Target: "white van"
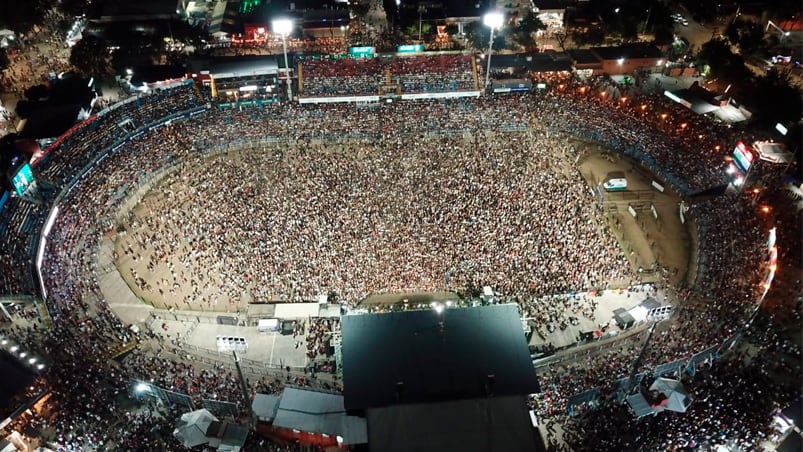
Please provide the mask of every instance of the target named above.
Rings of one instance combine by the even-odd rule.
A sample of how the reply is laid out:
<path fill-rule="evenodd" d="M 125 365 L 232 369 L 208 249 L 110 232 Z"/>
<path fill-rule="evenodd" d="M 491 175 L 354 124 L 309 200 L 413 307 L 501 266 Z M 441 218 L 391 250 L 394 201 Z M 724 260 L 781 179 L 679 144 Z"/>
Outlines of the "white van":
<path fill-rule="evenodd" d="M 603 188 L 607 191 L 625 191 L 627 188 L 627 181 L 624 172 L 610 172 L 606 178 L 603 184 Z"/>
<path fill-rule="evenodd" d="M 275 332 L 280 331 L 281 327 L 279 319 L 271 318 L 273 319 L 259 319 L 257 326 L 258 332 Z"/>

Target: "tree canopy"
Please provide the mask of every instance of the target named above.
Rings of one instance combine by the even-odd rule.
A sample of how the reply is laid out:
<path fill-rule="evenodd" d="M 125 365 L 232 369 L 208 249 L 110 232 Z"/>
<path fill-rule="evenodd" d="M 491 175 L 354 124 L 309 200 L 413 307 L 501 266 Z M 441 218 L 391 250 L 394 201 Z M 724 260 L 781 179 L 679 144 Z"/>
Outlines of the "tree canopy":
<path fill-rule="evenodd" d="M 731 43 L 737 46 L 743 54 L 747 54 L 755 50 L 761 45 L 764 34 L 762 27 L 756 22 L 745 20 L 740 17 L 729 24 L 725 31 L 725 35 Z"/>
<path fill-rule="evenodd" d="M 729 83 L 736 83 L 741 85 L 742 82 L 750 79 L 752 75 L 749 70 L 745 65 L 744 60 L 742 56 L 733 52 L 728 42 L 724 39 L 716 37 L 703 44 L 697 56 L 698 60 L 698 64 L 709 66 L 711 75 L 716 78 L 723 80 Z"/>
<path fill-rule="evenodd" d="M 754 107 L 755 120 L 771 126 L 779 122 L 798 122 L 803 108 L 803 102 L 797 89 L 792 86 L 789 81 L 789 74 L 784 71 L 772 71 L 767 74 L 756 78 L 753 86 L 755 91 L 750 97 L 750 103 Z"/>
<path fill-rule="evenodd" d="M 479 23 L 475 22 L 467 25 L 464 30 L 467 34 L 467 38 L 474 48 L 480 50 L 487 49 L 490 39 L 490 28 L 487 27 Z M 494 37 L 493 48 L 497 50 L 501 49 L 505 47 L 505 39 L 504 35 L 507 30 L 504 26 L 502 29 L 496 30 L 494 32 Z"/>
<path fill-rule="evenodd" d="M 0 48 L 0 71 L 1 71 L 9 67 L 11 62 L 9 58 L 5 49 Z"/>
<path fill-rule="evenodd" d="M 106 42 L 98 37 L 89 35 L 84 37 L 72 47 L 69 60 L 71 65 L 83 74 L 101 76 L 110 73 L 111 68 L 109 55 Z"/>
<path fill-rule="evenodd" d="M 28 32 L 35 24 L 40 23 L 43 17 L 47 7 L 47 0 L 32 0 L 26 1 L 4 0 L 0 2 L 0 29 L 7 28 L 17 33 L 23 34 Z"/>

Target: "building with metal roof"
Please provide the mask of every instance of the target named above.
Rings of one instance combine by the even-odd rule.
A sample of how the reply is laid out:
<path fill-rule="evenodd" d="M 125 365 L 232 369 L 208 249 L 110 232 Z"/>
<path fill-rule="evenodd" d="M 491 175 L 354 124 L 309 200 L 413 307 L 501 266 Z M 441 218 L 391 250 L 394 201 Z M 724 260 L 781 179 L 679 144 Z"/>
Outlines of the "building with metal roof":
<path fill-rule="evenodd" d="M 602 47 L 594 47 L 587 49 L 577 49 L 570 51 L 576 70 L 591 70 L 593 74 L 607 74 L 611 75 L 632 74 L 638 70 L 647 70 L 651 72 L 661 72 L 665 68 L 666 60 L 662 52 L 656 47 L 652 45 L 641 45 L 627 44 L 629 45 Z"/>
<path fill-rule="evenodd" d="M 279 429 L 277 436 L 294 438 L 305 444 L 324 444 L 328 442 L 332 445 L 349 445 L 364 444 L 368 442 L 368 437 L 365 418 L 347 414 L 344 405 L 344 397 L 339 394 L 287 386 L 280 396 L 257 394 L 252 403 L 252 408 L 259 421 L 270 423 L 274 429 Z"/>

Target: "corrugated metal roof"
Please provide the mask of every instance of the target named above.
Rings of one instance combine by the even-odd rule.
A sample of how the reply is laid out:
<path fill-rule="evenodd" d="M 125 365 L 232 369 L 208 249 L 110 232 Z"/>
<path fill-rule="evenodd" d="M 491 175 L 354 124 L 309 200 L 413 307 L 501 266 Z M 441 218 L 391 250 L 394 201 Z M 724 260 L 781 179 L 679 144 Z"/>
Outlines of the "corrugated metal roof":
<path fill-rule="evenodd" d="M 263 394 L 256 394 L 252 403 L 252 409 L 255 415 L 261 420 L 270 420 L 275 418 L 278 408 L 280 398 L 279 396 Z"/>
<path fill-rule="evenodd" d="M 273 423 L 277 427 L 299 430 L 312 433 L 321 433 L 342 437 L 344 444 L 361 444 L 367 442 L 367 431 L 365 419 L 353 416 L 347 416 L 344 407 L 343 396 L 329 393 L 288 387 L 282 393 Z"/>

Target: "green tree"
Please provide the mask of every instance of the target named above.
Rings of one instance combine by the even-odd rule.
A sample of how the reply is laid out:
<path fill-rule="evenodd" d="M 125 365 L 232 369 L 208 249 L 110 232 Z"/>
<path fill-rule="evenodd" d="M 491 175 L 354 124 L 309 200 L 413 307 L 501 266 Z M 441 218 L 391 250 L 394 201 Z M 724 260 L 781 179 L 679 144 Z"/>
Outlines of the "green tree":
<path fill-rule="evenodd" d="M 16 103 L 15 111 L 16 115 L 22 119 L 27 119 L 34 107 L 34 103 L 26 100 L 21 100 Z"/>
<path fill-rule="evenodd" d="M 72 66 L 84 75 L 94 75 L 101 76 L 110 73 L 111 67 L 109 53 L 107 47 L 106 42 L 95 36 L 90 35 L 84 37 L 72 47 L 69 60 Z"/>
<path fill-rule="evenodd" d="M 604 29 L 599 26 L 594 26 L 586 29 L 575 28 L 571 33 L 572 41 L 581 46 L 584 45 L 598 45 L 603 43 L 606 37 Z"/>
<path fill-rule="evenodd" d="M 528 50 L 536 47 L 537 45 L 536 41 L 533 37 L 532 33 L 519 31 L 516 31 L 512 37 L 513 40 L 525 49 Z"/>
<path fill-rule="evenodd" d="M 520 21 L 516 27 L 516 31 L 522 33 L 536 33 L 540 30 L 545 30 L 547 27 L 540 19 L 532 10 L 528 10 L 528 11 Z"/>
<path fill-rule="evenodd" d="M 90 4 L 89 0 L 59 0 L 58 5 L 59 10 L 64 14 L 70 17 L 75 17 L 87 14 Z"/>
<path fill-rule="evenodd" d="M 432 27 L 430 23 L 422 22 L 420 30 L 418 23 L 409 25 L 405 30 L 408 36 L 409 36 L 413 39 L 417 39 L 420 31 L 422 39 L 428 35 Z"/>
<path fill-rule="evenodd" d="M 719 38 L 715 38 L 703 44 L 697 56 L 698 60 L 698 65 L 708 65 L 713 76 L 727 82 L 742 86 L 751 80 L 751 74 L 745 65 L 744 60 L 741 55 L 734 54 L 729 44 L 726 40 Z"/>
<path fill-rule="evenodd" d="M 465 26 L 463 30 L 467 33 L 467 37 L 473 48 L 480 50 L 487 49 L 490 38 L 490 29 L 479 23 L 475 22 Z M 497 50 L 501 49 L 505 47 L 505 29 L 504 27 L 498 30 L 494 30 L 494 39 L 493 48 Z"/>
<path fill-rule="evenodd" d="M 731 43 L 739 47 L 743 54 L 747 54 L 757 49 L 761 44 L 763 39 L 764 33 L 761 27 L 758 23 L 740 18 L 729 24 L 725 31 L 725 35 Z"/>
<path fill-rule="evenodd" d="M 19 34 L 27 33 L 35 24 L 40 22 L 43 16 L 40 2 L 35 0 L 27 2 L 10 0 L 0 1 L 0 29 L 7 28 Z"/>
<path fill-rule="evenodd" d="M 790 85 L 790 76 L 788 72 L 782 71 L 772 71 L 763 76 L 756 78 L 753 86 L 756 92 L 761 94 L 750 98 L 754 110 L 754 118 L 761 123 L 768 125 L 773 125 L 779 122 L 795 122 L 799 120 L 803 105 L 800 94 L 797 89 Z"/>
<path fill-rule="evenodd" d="M 558 43 L 562 50 L 566 51 L 566 47 L 565 45 L 569 37 L 567 33 L 566 34 L 565 29 L 560 29 L 553 34 L 553 36 L 558 42 Z"/>
<path fill-rule="evenodd" d="M 654 35 L 654 40 L 653 42 L 657 45 L 663 45 L 668 44 L 673 41 L 674 34 L 672 29 L 663 26 L 659 26 L 655 28 Z"/>
<path fill-rule="evenodd" d="M 5 49 L 1 48 L 0 49 L 0 71 L 1 71 L 9 67 L 11 62 L 9 58 Z"/>
<path fill-rule="evenodd" d="M 532 35 L 540 30 L 545 30 L 546 26 L 535 13 L 530 10 L 525 14 L 512 31 L 511 39 L 526 49 L 530 49 L 536 47 L 536 41 Z"/>

